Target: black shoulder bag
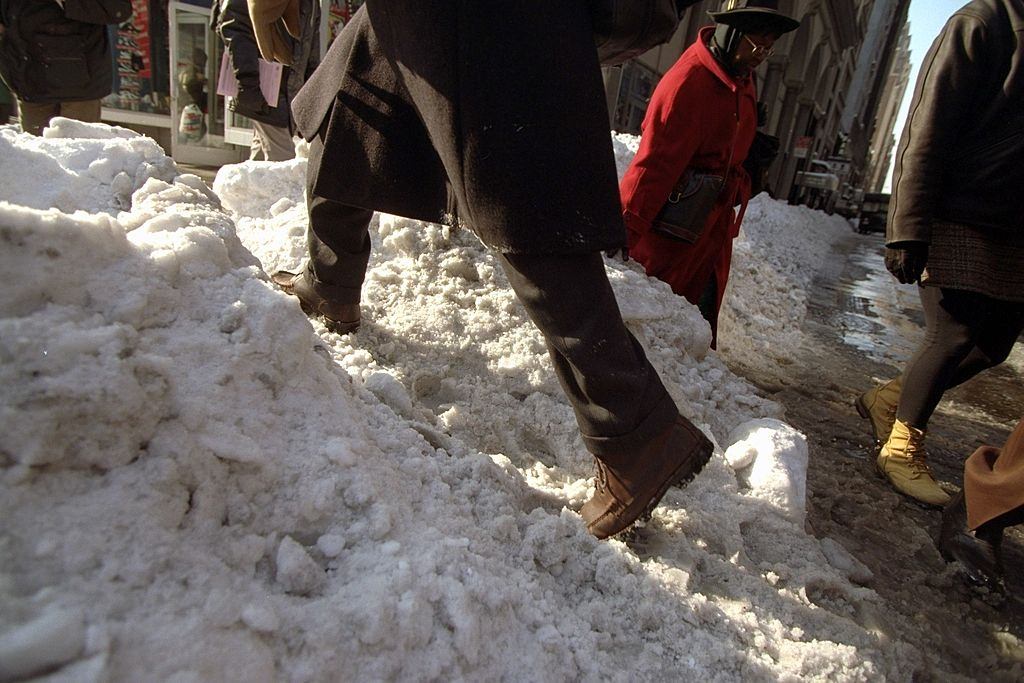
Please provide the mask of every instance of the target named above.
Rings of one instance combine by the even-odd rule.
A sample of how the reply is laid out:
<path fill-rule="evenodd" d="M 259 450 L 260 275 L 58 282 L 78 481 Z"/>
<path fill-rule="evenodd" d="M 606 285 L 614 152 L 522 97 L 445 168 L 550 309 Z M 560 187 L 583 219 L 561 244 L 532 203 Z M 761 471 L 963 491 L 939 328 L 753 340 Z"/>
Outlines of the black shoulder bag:
<path fill-rule="evenodd" d="M 724 175 L 713 174 L 690 168 L 686 169 L 670 194 L 668 199 L 652 223 L 652 230 L 659 235 L 676 241 L 695 243 L 704 229 L 708 218 L 723 189 L 730 169 L 739 128 L 737 115 L 737 125 Z"/>

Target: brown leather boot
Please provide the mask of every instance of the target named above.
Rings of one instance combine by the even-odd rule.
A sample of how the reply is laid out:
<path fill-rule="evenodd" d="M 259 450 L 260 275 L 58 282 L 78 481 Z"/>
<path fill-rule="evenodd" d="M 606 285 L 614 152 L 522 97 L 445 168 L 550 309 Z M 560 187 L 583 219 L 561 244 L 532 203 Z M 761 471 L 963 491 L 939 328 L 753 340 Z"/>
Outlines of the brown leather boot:
<path fill-rule="evenodd" d="M 297 298 L 304 313 L 308 316 L 321 317 L 327 329 L 338 334 L 345 334 L 357 331 L 360 324 L 360 311 L 359 304 L 341 304 L 333 302 L 319 294 L 309 279 L 305 270 L 301 273 L 295 273 L 279 269 L 271 275 L 271 280 L 284 292 Z"/>
<path fill-rule="evenodd" d="M 713 446 L 700 430 L 680 415 L 673 424 L 639 451 L 618 456 L 602 456 L 597 462 L 596 490 L 594 496 L 584 504 L 581 513 L 589 532 L 601 540 L 623 531 L 644 514 L 653 510 L 671 485 L 688 481 L 702 469 L 712 454 Z"/>

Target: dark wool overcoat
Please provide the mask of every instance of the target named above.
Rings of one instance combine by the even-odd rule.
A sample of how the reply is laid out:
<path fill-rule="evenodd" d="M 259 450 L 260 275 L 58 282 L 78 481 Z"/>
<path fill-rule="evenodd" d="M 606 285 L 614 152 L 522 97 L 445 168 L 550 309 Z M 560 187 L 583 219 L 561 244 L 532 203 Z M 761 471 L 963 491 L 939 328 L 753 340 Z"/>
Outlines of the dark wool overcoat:
<path fill-rule="evenodd" d="M 0 0 L 0 75 L 20 101 L 35 103 L 50 103 L 99 99 L 112 92 L 113 60 L 107 25 L 121 23 L 131 18 L 132 8 L 130 0 L 65 0 L 60 5 L 54 0 Z"/>
<path fill-rule="evenodd" d="M 717 283 L 717 297 L 711 323 L 713 334 L 717 333 L 717 312 L 721 305 L 730 270 L 733 238 L 738 234 L 743 208 L 737 218 L 733 206 L 745 206 L 750 194 L 750 179 L 742 166 L 756 133 L 756 86 L 752 76 L 738 79 L 728 74 L 706 46 L 714 28 L 706 28 L 657 84 L 644 118 L 640 147 L 620 183 L 623 216 L 628 230 L 631 256 L 644 266 L 647 273 L 668 283 L 676 293 L 697 305 L 712 278 Z M 727 182 L 707 219 L 700 237 L 691 245 L 660 236 L 650 226 L 687 167 L 726 176 Z"/>
<path fill-rule="evenodd" d="M 308 140 L 320 133 L 325 145 L 313 193 L 339 202 L 433 222 L 448 221 L 455 215 L 493 249 L 506 253 L 586 253 L 622 245 L 625 239 L 616 190 L 616 175 L 603 87 L 585 0 L 368 0 L 335 40 L 322 63 L 292 103 L 297 130 Z"/>

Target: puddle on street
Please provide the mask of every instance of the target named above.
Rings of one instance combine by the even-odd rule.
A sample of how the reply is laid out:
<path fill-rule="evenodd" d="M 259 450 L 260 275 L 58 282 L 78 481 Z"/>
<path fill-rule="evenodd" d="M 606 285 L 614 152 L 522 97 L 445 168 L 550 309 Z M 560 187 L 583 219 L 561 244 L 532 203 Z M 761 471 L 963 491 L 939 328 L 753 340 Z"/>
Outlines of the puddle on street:
<path fill-rule="evenodd" d="M 846 263 L 835 282 L 817 281 L 811 305 L 820 322 L 833 332 L 843 344 L 873 361 L 893 367 L 896 372 L 900 371 L 913 354 L 924 333 L 924 318 L 916 285 L 899 285 L 885 269 L 880 235 L 854 241 L 852 252 L 846 253 Z M 963 385 L 949 391 L 946 397 L 962 404 L 966 411 L 979 410 L 999 419 L 1016 422 L 1024 413 L 1024 343 L 1019 341 L 1007 363 L 982 373 Z"/>
<path fill-rule="evenodd" d="M 857 242 L 854 251 L 847 255 L 847 264 L 838 280 L 830 283 L 818 283 L 825 299 L 819 307 L 827 325 L 834 329 L 843 343 L 877 362 L 889 365 L 900 366 L 910 358 L 923 334 L 923 320 L 916 286 L 898 286 L 884 267 L 882 250 L 878 241 L 865 239 Z"/>

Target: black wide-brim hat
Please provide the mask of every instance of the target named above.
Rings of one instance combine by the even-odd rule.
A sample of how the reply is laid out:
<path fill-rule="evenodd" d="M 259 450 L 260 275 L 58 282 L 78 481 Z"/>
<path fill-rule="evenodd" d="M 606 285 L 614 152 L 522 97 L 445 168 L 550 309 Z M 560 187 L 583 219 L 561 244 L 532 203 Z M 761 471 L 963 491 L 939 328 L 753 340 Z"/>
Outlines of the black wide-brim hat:
<path fill-rule="evenodd" d="M 778 11 L 778 0 L 730 0 L 722 11 L 707 13 L 715 23 L 732 26 L 746 33 L 766 30 L 781 35 L 797 29 L 800 25 L 799 21 Z"/>

